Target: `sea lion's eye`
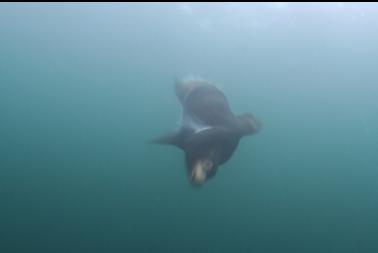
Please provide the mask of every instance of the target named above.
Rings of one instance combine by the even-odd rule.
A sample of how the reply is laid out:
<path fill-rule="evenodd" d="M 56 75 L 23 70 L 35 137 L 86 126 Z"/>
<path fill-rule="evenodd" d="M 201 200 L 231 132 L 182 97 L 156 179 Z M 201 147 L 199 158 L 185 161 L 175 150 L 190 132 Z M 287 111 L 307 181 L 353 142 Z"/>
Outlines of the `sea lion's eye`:
<path fill-rule="evenodd" d="M 208 160 L 204 160 L 206 161 L 203 161 L 203 166 L 205 170 L 206 171 L 212 170 L 211 169 L 213 165 L 212 161 Z"/>

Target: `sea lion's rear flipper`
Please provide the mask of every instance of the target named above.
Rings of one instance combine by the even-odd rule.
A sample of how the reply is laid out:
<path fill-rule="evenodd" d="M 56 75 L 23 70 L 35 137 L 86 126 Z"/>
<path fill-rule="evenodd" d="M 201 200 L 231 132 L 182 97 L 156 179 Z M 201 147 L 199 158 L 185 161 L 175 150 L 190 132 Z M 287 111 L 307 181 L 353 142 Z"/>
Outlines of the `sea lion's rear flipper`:
<path fill-rule="evenodd" d="M 204 85 L 209 83 L 207 82 L 201 78 L 197 77 L 187 77 L 183 79 L 176 79 L 175 84 L 175 92 L 177 97 L 181 103 L 182 104 L 184 104 L 184 102 L 190 92 L 196 88 Z"/>
<path fill-rule="evenodd" d="M 240 125 L 240 131 L 242 135 L 249 135 L 254 134 L 261 130 L 261 123 L 250 113 L 246 113 L 236 117 L 239 119 Z"/>

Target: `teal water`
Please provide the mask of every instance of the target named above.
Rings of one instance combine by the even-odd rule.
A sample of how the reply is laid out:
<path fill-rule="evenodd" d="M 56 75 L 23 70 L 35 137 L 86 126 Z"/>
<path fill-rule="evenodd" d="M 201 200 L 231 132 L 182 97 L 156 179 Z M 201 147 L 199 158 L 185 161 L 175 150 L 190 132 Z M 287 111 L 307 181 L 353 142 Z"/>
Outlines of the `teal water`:
<path fill-rule="evenodd" d="M 267 4 L 167 4 L 2 4 L 0 10 L 0 252 L 262 252 L 266 253 L 301 252 L 378 252 L 378 4 Z M 148 144 L 149 140 L 177 127 L 181 111 L 173 90 L 174 78 L 195 74 L 216 82 L 226 94 L 235 113 L 253 112 L 263 124 L 262 131 L 254 136 L 243 139 L 231 160 L 219 169 L 217 176 L 201 189 L 192 189 L 186 177 L 183 153 L 175 148 Z"/>

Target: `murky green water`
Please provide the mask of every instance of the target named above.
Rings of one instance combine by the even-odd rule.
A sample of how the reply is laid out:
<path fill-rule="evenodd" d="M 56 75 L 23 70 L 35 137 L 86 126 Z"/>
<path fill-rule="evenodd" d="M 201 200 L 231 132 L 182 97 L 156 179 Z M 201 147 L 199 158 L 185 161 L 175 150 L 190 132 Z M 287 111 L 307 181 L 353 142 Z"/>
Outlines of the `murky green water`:
<path fill-rule="evenodd" d="M 3 4 L 0 11 L 0 252 L 265 252 L 362 252 L 371 253 L 378 250 L 378 4 L 183 4 Z M 260 134 L 243 139 L 231 160 L 220 168 L 216 178 L 199 190 L 190 187 L 186 175 L 183 153 L 174 147 L 148 145 L 149 140 L 176 127 L 180 118 L 180 107 L 173 91 L 174 78 L 193 74 L 215 81 L 227 95 L 234 113 L 253 112 L 264 125 Z"/>

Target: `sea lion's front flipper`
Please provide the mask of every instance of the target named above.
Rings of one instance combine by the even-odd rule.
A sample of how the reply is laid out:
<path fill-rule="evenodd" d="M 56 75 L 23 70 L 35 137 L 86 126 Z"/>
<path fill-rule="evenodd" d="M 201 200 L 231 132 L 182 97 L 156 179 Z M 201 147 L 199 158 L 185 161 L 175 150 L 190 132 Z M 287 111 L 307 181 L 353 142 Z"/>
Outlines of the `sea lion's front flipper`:
<path fill-rule="evenodd" d="M 261 130 L 261 123 L 250 113 L 246 113 L 238 116 L 237 117 L 239 121 L 240 128 L 239 131 L 240 131 L 242 135 L 249 135 L 254 134 Z"/>
<path fill-rule="evenodd" d="M 163 135 L 149 142 L 155 144 L 168 145 L 172 145 L 182 148 L 183 142 L 183 135 L 181 131 L 177 131 L 179 132 L 174 132 Z"/>

